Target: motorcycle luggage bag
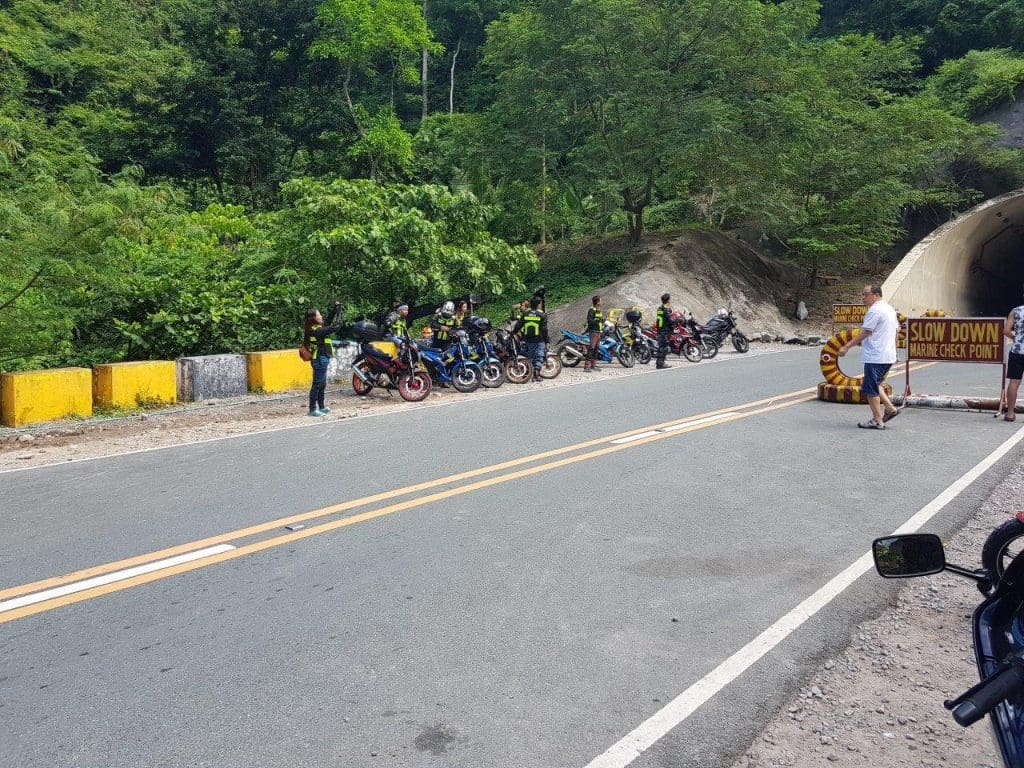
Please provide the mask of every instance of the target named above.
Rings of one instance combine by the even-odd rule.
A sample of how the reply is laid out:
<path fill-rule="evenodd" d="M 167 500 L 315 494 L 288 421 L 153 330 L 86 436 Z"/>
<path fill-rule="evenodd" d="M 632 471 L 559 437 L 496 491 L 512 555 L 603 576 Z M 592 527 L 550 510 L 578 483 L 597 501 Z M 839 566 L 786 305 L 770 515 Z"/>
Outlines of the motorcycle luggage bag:
<path fill-rule="evenodd" d="M 380 341 L 384 338 L 384 334 L 376 324 L 368 321 L 358 321 L 352 326 L 351 333 L 353 339 L 362 342 L 371 342 Z"/>

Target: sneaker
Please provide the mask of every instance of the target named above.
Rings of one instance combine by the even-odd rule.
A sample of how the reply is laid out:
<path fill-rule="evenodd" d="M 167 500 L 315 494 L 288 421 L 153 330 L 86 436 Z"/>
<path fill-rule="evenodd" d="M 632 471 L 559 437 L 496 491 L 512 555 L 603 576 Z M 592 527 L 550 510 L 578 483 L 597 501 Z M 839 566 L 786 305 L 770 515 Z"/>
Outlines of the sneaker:
<path fill-rule="evenodd" d="M 671 365 L 662 363 L 663 364 L 657 364 L 655 368 L 659 370 L 672 368 L 672 366 Z"/>
<path fill-rule="evenodd" d="M 326 406 L 324 406 L 320 408 L 319 407 L 320 415 L 325 415 L 331 413 L 331 409 Z"/>
<path fill-rule="evenodd" d="M 319 409 L 314 409 L 309 411 L 308 416 L 313 417 L 319 417 L 323 415 L 323 414 Z"/>
<path fill-rule="evenodd" d="M 885 413 L 883 417 L 883 423 L 886 423 L 896 417 L 902 412 L 902 408 L 898 408 L 891 412 Z"/>
<path fill-rule="evenodd" d="M 871 429 L 884 430 L 885 428 L 884 423 L 879 423 L 873 418 L 865 422 L 861 422 L 857 424 L 859 428 L 867 429 Z"/>

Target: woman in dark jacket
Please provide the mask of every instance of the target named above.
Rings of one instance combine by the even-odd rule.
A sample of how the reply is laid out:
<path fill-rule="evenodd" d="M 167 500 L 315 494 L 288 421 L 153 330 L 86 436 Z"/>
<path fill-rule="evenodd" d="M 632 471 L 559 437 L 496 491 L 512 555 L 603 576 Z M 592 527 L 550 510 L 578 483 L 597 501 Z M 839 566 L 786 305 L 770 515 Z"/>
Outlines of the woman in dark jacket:
<path fill-rule="evenodd" d="M 320 312 L 315 309 L 308 310 L 305 317 L 304 328 L 303 345 L 313 355 L 310 360 L 313 372 L 313 379 L 309 395 L 309 416 L 322 416 L 331 412 L 324 402 L 328 367 L 333 351 L 330 336 L 342 329 L 338 322 L 341 312 L 341 304 L 335 303 L 331 324 L 325 326 Z"/>

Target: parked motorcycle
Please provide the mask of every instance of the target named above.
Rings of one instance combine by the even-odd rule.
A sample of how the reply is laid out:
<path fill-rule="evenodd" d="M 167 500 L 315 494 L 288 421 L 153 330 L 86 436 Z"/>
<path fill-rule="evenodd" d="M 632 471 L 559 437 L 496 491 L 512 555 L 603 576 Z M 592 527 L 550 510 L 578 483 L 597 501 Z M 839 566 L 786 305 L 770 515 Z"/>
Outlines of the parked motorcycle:
<path fill-rule="evenodd" d="M 404 400 L 412 402 L 423 401 L 431 392 L 431 379 L 420 367 L 420 350 L 414 342 L 404 341 L 398 344 L 384 340 L 384 335 L 376 325 L 366 322 L 356 322 L 352 330 L 352 336 L 360 344 L 360 353 L 352 363 L 352 386 L 355 393 L 362 396 L 367 395 L 376 387 L 388 390 L 396 389 Z"/>
<path fill-rule="evenodd" d="M 468 336 L 464 330 L 457 330 L 454 342 L 446 351 L 423 348 L 420 353 L 423 361 L 432 377 L 445 384 L 449 383 L 458 391 L 468 393 L 477 390 L 482 382 L 482 375 L 479 365 L 470 359 Z"/>
<path fill-rule="evenodd" d="M 696 343 L 700 348 L 702 357 L 706 359 L 713 359 L 717 354 L 720 346 L 717 340 L 710 335 L 705 333 L 705 327 L 697 323 L 692 313 L 687 312 L 682 318 L 682 322 L 684 329 L 684 334 L 688 334 Z"/>
<path fill-rule="evenodd" d="M 637 362 L 644 365 L 649 364 L 657 353 L 657 341 L 651 339 L 643 333 L 642 324 L 642 313 L 637 310 L 629 310 L 624 314 L 628 324 L 626 331 L 623 335 L 626 343 L 632 352 Z"/>
<path fill-rule="evenodd" d="M 723 308 L 718 310 L 717 314 L 711 317 L 703 327 L 703 336 L 712 338 L 721 348 L 727 337 L 731 337 L 731 341 L 736 351 L 740 353 L 745 353 L 749 351 L 749 339 L 737 328 L 736 319 L 732 311 Z"/>
<path fill-rule="evenodd" d="M 711 338 L 701 339 L 693 332 L 681 313 L 674 313 L 671 317 L 672 325 L 668 341 L 669 351 L 686 359 L 690 362 L 700 362 L 703 358 L 713 358 L 719 349 L 717 345 Z M 642 334 L 647 339 L 656 356 L 659 344 L 656 326 L 642 330 Z"/>
<path fill-rule="evenodd" d="M 506 379 L 505 367 L 497 356 L 497 352 L 487 335 L 491 329 L 490 321 L 486 318 L 470 316 L 464 320 L 464 328 L 468 336 L 470 351 L 470 359 L 479 366 L 481 375 L 481 384 L 486 388 L 496 388 L 505 383 Z"/>
<path fill-rule="evenodd" d="M 973 570 L 948 563 L 941 540 L 933 534 L 913 534 L 889 536 L 877 539 L 872 546 L 877 571 L 885 578 L 908 578 L 949 571 L 974 581 L 984 596 L 973 615 L 973 639 L 980 682 L 956 698 L 943 702 L 958 724 L 966 728 L 988 715 L 1006 768 L 1024 768 L 1024 632 L 1020 629 L 1024 610 L 1024 557 L 1015 556 L 1016 544 L 1024 533 L 1024 513 L 1018 513 L 1017 517 L 992 532 L 983 546 L 983 568 Z"/>
<path fill-rule="evenodd" d="M 507 381 L 517 384 L 522 384 L 531 381 L 533 377 L 533 363 L 526 357 L 523 343 L 506 329 L 500 329 L 495 332 L 495 349 L 497 355 L 504 365 Z"/>
<path fill-rule="evenodd" d="M 562 329 L 563 339 L 556 346 L 556 351 L 563 365 L 570 367 L 574 367 L 584 360 L 589 352 L 589 337 Z M 635 359 L 622 340 L 621 333 L 617 338 L 603 335 L 598 344 L 597 349 L 599 359 L 604 362 L 611 362 L 614 357 L 624 367 L 633 367 Z"/>

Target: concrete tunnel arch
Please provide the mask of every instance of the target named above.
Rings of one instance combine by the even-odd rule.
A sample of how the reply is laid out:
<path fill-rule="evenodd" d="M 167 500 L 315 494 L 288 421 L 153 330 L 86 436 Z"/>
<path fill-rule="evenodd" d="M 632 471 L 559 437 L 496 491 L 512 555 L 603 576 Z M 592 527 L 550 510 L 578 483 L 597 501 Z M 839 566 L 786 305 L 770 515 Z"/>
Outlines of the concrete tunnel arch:
<path fill-rule="evenodd" d="M 883 284 L 883 296 L 895 307 L 908 316 L 919 316 L 929 309 L 941 309 L 953 316 L 1005 316 L 1011 308 L 1024 303 L 1024 188 L 986 201 L 952 219 L 919 242 L 904 258 Z"/>

